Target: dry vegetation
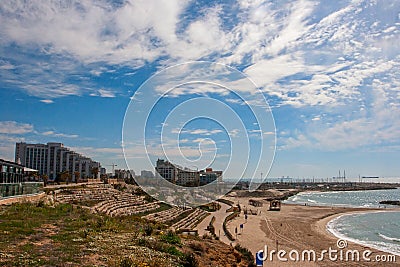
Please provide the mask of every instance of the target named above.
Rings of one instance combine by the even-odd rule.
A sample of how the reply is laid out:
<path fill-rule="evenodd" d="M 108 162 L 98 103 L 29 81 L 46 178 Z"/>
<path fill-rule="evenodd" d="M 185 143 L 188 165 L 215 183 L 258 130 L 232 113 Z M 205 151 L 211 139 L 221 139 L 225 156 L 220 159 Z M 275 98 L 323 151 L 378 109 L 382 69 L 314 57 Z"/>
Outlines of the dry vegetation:
<path fill-rule="evenodd" d="M 43 201 L 38 203 L 20 203 L 7 206 L 0 206 L 0 266 L 161 266 L 248 266 L 249 262 L 243 254 L 219 241 L 178 235 L 168 229 L 166 225 L 145 220 L 140 217 L 145 214 L 130 216 L 119 216 L 113 217 L 98 213 L 94 213 L 78 204 L 64 203 L 56 203 L 50 206 Z M 168 208 L 164 206 L 158 211 Z"/>

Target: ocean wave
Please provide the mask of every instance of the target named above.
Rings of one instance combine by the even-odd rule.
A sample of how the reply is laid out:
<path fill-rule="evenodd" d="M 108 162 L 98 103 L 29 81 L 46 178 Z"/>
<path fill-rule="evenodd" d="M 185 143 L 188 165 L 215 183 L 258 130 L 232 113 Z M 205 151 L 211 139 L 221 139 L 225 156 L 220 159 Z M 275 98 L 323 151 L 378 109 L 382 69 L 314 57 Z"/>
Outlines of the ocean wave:
<path fill-rule="evenodd" d="M 394 211 L 370 211 L 372 212 L 353 213 L 347 214 L 343 214 L 329 221 L 326 226 L 327 231 L 339 239 L 347 240 L 347 241 L 379 250 L 385 252 L 400 256 L 400 245 L 387 242 L 373 241 L 368 241 L 362 240 L 358 238 L 351 237 L 347 234 L 343 234 L 343 230 L 347 230 L 343 220 L 347 217 L 369 214 L 374 213 L 389 213 Z M 400 242 L 400 239 L 388 237 L 381 234 L 378 235 L 382 238 L 391 241 Z"/>
<path fill-rule="evenodd" d="M 384 239 L 391 241 L 393 241 L 400 242 L 400 239 L 398 238 L 389 237 L 383 234 L 379 233 L 377 234 Z"/>

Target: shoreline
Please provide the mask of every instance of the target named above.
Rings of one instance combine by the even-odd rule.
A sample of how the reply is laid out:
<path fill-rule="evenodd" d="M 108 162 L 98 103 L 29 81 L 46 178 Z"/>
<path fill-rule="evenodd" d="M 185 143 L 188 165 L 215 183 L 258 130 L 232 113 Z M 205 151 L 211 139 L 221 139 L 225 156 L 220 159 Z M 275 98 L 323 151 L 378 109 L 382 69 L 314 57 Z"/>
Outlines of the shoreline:
<path fill-rule="evenodd" d="M 259 208 L 261 215 L 249 215 L 246 223 L 243 213 L 228 224 L 229 230 L 233 235 L 242 223 L 244 227 L 240 231 L 234 244 L 239 244 L 249 249 L 253 254 L 267 246 L 269 250 L 283 249 L 287 252 L 294 250 L 300 251 L 312 249 L 319 255 L 322 250 L 337 249 L 337 242 L 339 238 L 328 230 L 328 223 L 338 217 L 351 214 L 375 212 L 395 212 L 400 210 L 396 208 L 390 209 L 383 209 L 365 207 L 361 208 L 347 207 L 313 206 L 307 206 L 295 204 L 282 204 L 282 211 L 268 211 L 268 204 L 265 202 L 263 207 Z M 357 243 L 347 239 L 348 241 L 348 249 L 362 251 L 371 250 L 373 255 L 387 255 L 392 254 L 373 247 Z M 328 259 L 324 258 L 323 266 L 372 266 L 371 263 L 365 262 L 333 262 Z M 291 262 L 290 260 L 286 262 L 281 262 L 276 260 L 274 261 L 265 261 L 266 266 L 304 266 L 304 262 Z M 255 207 L 247 205 L 249 198 L 235 198 L 235 204 L 239 200 L 244 207 L 255 209 Z M 307 266 L 321 266 L 316 262 L 307 262 Z M 400 266 L 398 256 L 396 256 L 396 261 L 390 266 Z M 375 262 L 373 266 L 384 266 Z"/>
<path fill-rule="evenodd" d="M 339 239 L 345 239 L 348 241 L 359 245 L 368 247 L 385 253 L 389 253 L 398 256 L 400 256 L 400 254 L 392 252 L 383 248 L 369 244 L 360 242 L 360 241 L 345 236 L 335 232 L 333 229 L 330 229 L 329 224 L 335 220 L 339 219 L 339 218 L 353 215 L 358 214 L 363 215 L 361 214 L 380 213 L 400 212 L 400 208 L 392 208 L 394 209 L 380 210 L 359 211 L 355 212 L 347 212 L 335 215 L 330 216 L 329 220 L 324 220 L 324 219 L 320 221 L 321 224 L 325 224 L 325 228 L 327 233 Z M 319 223 L 318 221 L 317 224 Z"/>

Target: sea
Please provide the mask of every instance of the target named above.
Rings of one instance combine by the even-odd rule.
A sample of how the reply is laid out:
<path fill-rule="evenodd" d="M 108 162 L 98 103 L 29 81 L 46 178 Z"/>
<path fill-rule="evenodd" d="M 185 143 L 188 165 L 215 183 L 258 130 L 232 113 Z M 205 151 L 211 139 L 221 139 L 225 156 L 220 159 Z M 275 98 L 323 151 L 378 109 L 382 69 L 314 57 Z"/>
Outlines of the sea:
<path fill-rule="evenodd" d="M 342 215 L 332 220 L 328 223 L 327 228 L 330 232 L 339 238 L 370 247 L 396 255 L 400 256 L 400 206 L 382 205 L 378 203 L 383 200 L 400 200 L 400 188 L 396 189 L 388 190 L 352 191 L 314 192 L 303 192 L 289 198 L 285 203 L 297 204 L 314 206 L 326 206 L 367 207 L 379 208 L 382 210 L 370 212 Z M 397 210 L 388 210 L 388 208 L 396 208 Z"/>

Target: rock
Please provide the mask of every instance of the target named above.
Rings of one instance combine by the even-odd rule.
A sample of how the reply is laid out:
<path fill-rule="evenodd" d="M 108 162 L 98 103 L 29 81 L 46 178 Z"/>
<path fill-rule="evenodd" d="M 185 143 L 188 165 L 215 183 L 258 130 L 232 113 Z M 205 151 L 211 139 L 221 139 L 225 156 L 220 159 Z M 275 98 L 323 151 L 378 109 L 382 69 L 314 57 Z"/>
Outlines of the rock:
<path fill-rule="evenodd" d="M 378 203 L 382 204 L 391 205 L 396 205 L 400 206 L 400 201 L 397 201 L 387 200 L 385 201 L 381 201 Z"/>

